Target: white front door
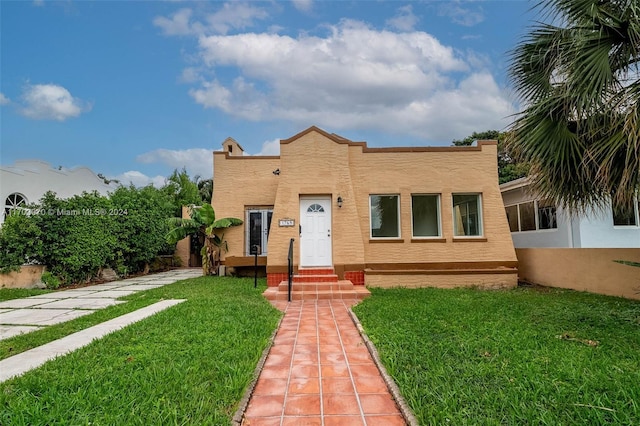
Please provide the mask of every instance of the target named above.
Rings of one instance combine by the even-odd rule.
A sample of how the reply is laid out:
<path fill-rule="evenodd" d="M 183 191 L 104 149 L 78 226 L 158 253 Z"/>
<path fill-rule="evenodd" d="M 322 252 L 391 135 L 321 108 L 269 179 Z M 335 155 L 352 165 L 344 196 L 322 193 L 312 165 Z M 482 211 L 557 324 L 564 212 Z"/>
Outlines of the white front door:
<path fill-rule="evenodd" d="M 304 267 L 321 266 L 332 266 L 331 221 L 331 197 L 322 197 L 304 198 L 300 197 L 300 266 Z"/>

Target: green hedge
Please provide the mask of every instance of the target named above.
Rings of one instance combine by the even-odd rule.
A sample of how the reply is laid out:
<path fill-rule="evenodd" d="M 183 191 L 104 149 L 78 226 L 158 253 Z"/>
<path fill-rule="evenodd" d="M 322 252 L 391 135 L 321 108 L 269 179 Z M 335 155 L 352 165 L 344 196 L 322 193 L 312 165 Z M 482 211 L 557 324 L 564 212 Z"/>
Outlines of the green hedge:
<path fill-rule="evenodd" d="M 9 215 L 0 229 L 0 273 L 18 269 L 22 264 L 37 263 L 46 265 L 47 269 L 65 284 L 84 281 L 95 277 L 100 268 L 109 266 L 121 273 L 140 271 L 159 254 L 172 252 L 173 248 L 166 245 L 164 237 L 167 231 L 167 218 L 172 215 L 174 207 L 166 194 L 151 186 L 140 188 L 131 187 L 120 187 L 107 197 L 95 192 L 77 195 L 67 199 L 60 199 L 52 192 L 46 193 L 38 204 Z"/>

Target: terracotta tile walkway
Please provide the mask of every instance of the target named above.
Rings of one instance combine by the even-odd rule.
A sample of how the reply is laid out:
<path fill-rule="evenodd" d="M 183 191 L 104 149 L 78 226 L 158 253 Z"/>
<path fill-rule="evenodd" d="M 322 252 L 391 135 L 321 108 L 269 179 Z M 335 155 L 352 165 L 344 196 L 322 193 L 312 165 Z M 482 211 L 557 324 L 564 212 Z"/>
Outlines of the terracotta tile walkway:
<path fill-rule="evenodd" d="M 292 301 L 288 307 L 246 410 L 243 424 L 247 426 L 268 425 L 340 425 L 344 426 L 371 425 L 406 425 L 364 343 L 349 315 L 347 308 L 357 301 L 342 300 Z"/>

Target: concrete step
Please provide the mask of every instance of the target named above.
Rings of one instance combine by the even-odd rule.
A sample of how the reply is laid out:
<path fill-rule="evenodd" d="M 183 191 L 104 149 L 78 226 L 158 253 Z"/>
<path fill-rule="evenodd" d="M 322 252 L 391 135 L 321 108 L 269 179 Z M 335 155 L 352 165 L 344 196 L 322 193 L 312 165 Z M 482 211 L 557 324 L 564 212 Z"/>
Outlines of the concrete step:
<path fill-rule="evenodd" d="M 341 281 L 329 282 L 292 282 L 292 291 L 328 291 L 351 290 L 355 287 L 350 280 L 339 280 Z M 277 287 L 279 291 L 287 291 L 288 287 L 288 281 L 282 281 Z"/>
<path fill-rule="evenodd" d="M 314 275 L 309 274 L 301 275 L 299 274 L 292 277 L 292 281 L 301 283 L 304 282 L 308 283 L 313 282 L 337 282 L 339 277 L 335 274 L 312 274 Z"/>
<path fill-rule="evenodd" d="M 335 273 L 333 268 L 331 267 L 328 267 L 324 268 L 299 268 L 298 271 L 298 275 L 331 275 Z"/>
<path fill-rule="evenodd" d="M 363 286 L 355 286 L 348 280 L 342 280 L 334 284 L 322 283 L 296 283 L 292 285 L 292 300 L 308 300 L 331 299 L 353 299 L 362 300 L 370 295 L 370 291 Z M 288 282 L 284 281 L 277 287 L 270 287 L 262 294 L 269 300 L 288 300 Z"/>

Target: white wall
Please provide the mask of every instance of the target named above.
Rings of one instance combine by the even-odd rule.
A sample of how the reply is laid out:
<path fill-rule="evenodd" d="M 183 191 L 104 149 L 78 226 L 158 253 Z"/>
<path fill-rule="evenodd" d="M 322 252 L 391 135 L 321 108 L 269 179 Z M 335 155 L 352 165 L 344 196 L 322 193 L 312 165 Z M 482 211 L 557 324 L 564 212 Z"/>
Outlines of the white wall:
<path fill-rule="evenodd" d="M 614 226 L 613 221 L 612 209 L 608 207 L 602 211 L 594 212 L 580 219 L 580 235 L 582 248 L 640 248 L 640 228 L 636 219 L 636 226 Z"/>
<path fill-rule="evenodd" d="M 47 191 L 54 191 L 59 198 L 68 198 L 86 191 L 89 192 L 95 190 L 104 195 L 115 190 L 116 186 L 107 184 L 87 167 L 81 167 L 70 169 L 63 168 L 60 170 L 52 168 L 50 164 L 39 160 L 19 160 L 13 166 L 0 166 L 0 201 L 2 208 L 0 215 L 0 225 L 4 220 L 4 213 L 5 201 L 10 194 L 18 193 L 26 197 L 28 203 L 37 203 Z"/>
<path fill-rule="evenodd" d="M 558 227 L 552 230 L 524 231 L 511 233 L 515 248 L 640 248 L 640 217 L 636 216 L 636 226 L 614 226 L 611 207 L 609 206 L 602 210 L 589 212 L 583 215 L 572 217 L 559 207 L 556 214 Z M 536 199 L 536 195 L 527 190 L 528 186 L 524 180 L 520 180 L 501 185 L 503 201 L 505 206 L 528 202 Z"/>

